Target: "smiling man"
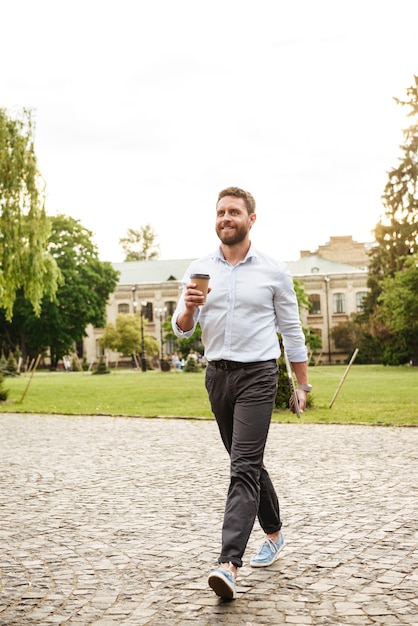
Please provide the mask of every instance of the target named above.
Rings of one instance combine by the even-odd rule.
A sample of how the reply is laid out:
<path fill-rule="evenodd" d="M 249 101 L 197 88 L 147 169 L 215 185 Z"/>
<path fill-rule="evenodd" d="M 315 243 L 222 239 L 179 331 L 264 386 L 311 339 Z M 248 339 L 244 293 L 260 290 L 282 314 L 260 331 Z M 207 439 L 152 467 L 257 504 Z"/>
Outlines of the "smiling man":
<path fill-rule="evenodd" d="M 276 393 L 277 377 L 277 360 L 280 350 L 277 333 L 282 333 L 283 342 L 297 378 L 300 409 L 305 409 L 309 387 L 307 377 L 307 353 L 292 278 L 285 265 L 253 248 L 249 233 L 256 220 L 256 204 L 251 194 L 237 187 L 229 187 L 219 193 L 216 209 L 216 231 L 221 243 L 216 252 L 191 263 L 183 279 L 183 291 L 172 319 L 173 329 L 178 337 L 191 337 L 199 321 L 208 365 L 206 371 L 206 387 L 222 440 L 230 457 L 230 482 L 225 509 L 222 533 L 222 545 L 217 567 L 210 573 L 208 583 L 218 596 L 227 599 L 236 598 L 236 579 L 256 516 L 266 535 L 265 540 L 250 562 L 251 567 L 265 567 L 275 562 L 284 545 L 278 497 L 263 462 L 264 452 Z M 206 299 L 189 277 L 195 273 L 210 274 L 210 288 Z"/>

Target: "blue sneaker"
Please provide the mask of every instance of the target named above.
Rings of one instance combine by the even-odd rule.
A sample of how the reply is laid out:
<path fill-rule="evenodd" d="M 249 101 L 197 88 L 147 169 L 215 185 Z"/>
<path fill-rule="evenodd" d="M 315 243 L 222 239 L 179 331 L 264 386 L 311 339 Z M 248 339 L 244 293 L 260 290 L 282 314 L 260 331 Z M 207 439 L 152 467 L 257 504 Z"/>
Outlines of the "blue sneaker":
<path fill-rule="evenodd" d="M 280 533 L 279 539 L 276 543 L 271 539 L 266 539 L 260 549 L 252 558 L 250 562 L 250 567 L 266 567 L 272 565 L 277 559 L 281 551 L 285 544 L 284 538 L 282 533 Z"/>
<path fill-rule="evenodd" d="M 236 598 L 236 581 L 233 572 L 225 568 L 218 568 L 211 572 L 208 579 L 208 584 L 217 595 L 224 599 L 232 600 Z"/>

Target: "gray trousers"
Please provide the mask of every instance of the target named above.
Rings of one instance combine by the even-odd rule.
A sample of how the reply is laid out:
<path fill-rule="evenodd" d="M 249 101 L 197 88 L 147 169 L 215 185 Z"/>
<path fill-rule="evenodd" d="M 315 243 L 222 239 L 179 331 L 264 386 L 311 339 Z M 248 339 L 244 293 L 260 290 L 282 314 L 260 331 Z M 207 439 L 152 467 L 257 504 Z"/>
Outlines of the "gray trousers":
<path fill-rule="evenodd" d="M 270 534 L 280 530 L 281 524 L 278 498 L 268 473 L 262 462 L 273 409 L 277 384 L 277 364 L 274 360 L 250 365 L 245 368 L 224 371 L 209 363 L 206 372 L 206 385 L 212 410 L 215 416 L 223 443 L 230 456 L 230 482 L 224 515 L 222 534 L 222 548 L 218 563 L 231 562 L 238 567 L 242 567 L 242 560 L 256 517 L 265 533 Z"/>

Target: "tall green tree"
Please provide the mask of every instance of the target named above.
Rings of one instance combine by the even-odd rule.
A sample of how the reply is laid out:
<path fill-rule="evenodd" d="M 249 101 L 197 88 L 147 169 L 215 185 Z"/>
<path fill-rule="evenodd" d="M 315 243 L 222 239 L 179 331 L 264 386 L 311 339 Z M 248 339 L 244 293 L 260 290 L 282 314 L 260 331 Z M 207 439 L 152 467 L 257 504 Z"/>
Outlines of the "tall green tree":
<path fill-rule="evenodd" d="M 34 143 L 32 114 L 24 109 L 20 116 L 10 117 L 5 109 L 0 109 L 0 308 L 4 309 L 7 320 L 11 320 L 13 313 L 13 307 L 18 291 L 22 290 L 36 313 L 40 313 L 41 303 L 45 295 L 53 298 L 57 289 L 59 277 L 59 270 L 53 257 L 47 250 L 47 246 L 50 229 L 50 223 L 45 212 L 45 199 L 42 181 L 37 165 Z"/>
<path fill-rule="evenodd" d="M 138 314 L 120 314 L 116 317 L 115 324 L 109 323 L 105 326 L 105 331 L 100 340 L 100 343 L 103 348 L 108 348 L 124 355 L 141 354 L 142 350 L 142 330 L 144 333 L 144 346 L 146 355 L 151 356 L 159 355 L 159 345 L 156 339 L 146 332 L 147 320 Z M 143 330 L 140 324 L 144 324 Z"/>
<path fill-rule="evenodd" d="M 398 165 L 390 170 L 382 198 L 384 209 L 384 215 L 374 230 L 376 244 L 371 250 L 368 283 L 370 291 L 364 302 L 364 316 L 369 322 L 371 335 L 378 338 L 384 352 L 392 341 L 394 350 L 399 339 L 395 338 L 381 315 L 379 317 L 379 302 L 386 277 L 393 277 L 403 269 L 409 257 L 417 251 L 418 247 L 418 76 L 414 76 L 413 85 L 406 90 L 406 99 L 402 100 L 395 98 L 396 102 L 408 110 L 407 115 L 411 121 L 410 126 L 403 131 L 404 141 L 400 147 L 401 155 Z"/>
<path fill-rule="evenodd" d="M 140 228 L 140 230 L 128 229 L 127 234 L 125 237 L 119 239 L 119 242 L 125 253 L 125 262 L 150 260 L 157 259 L 160 253 L 160 246 L 156 242 L 156 235 L 151 225 L 148 224 Z"/>
<path fill-rule="evenodd" d="M 39 318 L 34 314 L 27 300 L 22 294 L 16 301 L 12 323 L 5 326 L 9 341 L 21 348 L 23 356 L 32 356 L 49 351 L 51 359 L 51 366 L 55 367 L 60 359 L 67 353 L 73 350 L 76 343 L 81 341 L 85 335 L 88 324 L 98 327 L 103 327 L 105 323 L 106 302 L 117 285 L 118 274 L 109 263 L 99 261 L 97 246 L 93 243 L 93 233 L 82 226 L 78 220 L 63 215 L 51 218 L 52 228 L 48 248 L 61 271 L 64 282 L 59 286 L 55 302 L 44 297 Z"/>
<path fill-rule="evenodd" d="M 387 346 L 383 361 L 393 365 L 411 361 L 414 365 L 418 365 L 418 253 L 406 259 L 403 269 L 391 276 L 386 277 L 383 282 L 382 292 L 379 298 L 379 308 L 378 317 L 391 334 L 394 340 Z"/>

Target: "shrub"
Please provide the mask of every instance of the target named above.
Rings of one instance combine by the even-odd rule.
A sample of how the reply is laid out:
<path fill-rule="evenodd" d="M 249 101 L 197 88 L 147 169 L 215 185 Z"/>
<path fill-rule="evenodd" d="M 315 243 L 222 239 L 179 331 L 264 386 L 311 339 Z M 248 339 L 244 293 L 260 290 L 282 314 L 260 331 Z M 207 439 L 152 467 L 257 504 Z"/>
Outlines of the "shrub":
<path fill-rule="evenodd" d="M 287 375 L 287 371 L 284 356 L 282 355 L 278 361 L 278 384 L 275 401 L 275 408 L 277 409 L 284 410 L 289 409 L 289 401 L 291 393 L 290 387 L 290 383 Z M 307 408 L 312 407 L 313 405 L 313 400 L 310 392 L 307 396 Z M 295 380 L 295 385 L 297 384 Z"/>
<path fill-rule="evenodd" d="M 197 361 L 197 359 L 193 357 L 189 357 L 186 362 L 185 366 L 183 367 L 183 371 L 188 372 L 199 372 L 201 369 L 201 367 Z"/>
<path fill-rule="evenodd" d="M 0 373 L 0 401 L 3 402 L 7 400 L 9 394 L 9 390 L 5 389 L 4 386 L 4 377 L 2 373 Z"/>
<path fill-rule="evenodd" d="M 18 369 L 18 365 L 14 355 L 13 352 L 10 352 L 6 365 L 4 372 L 3 370 L 4 375 L 9 376 L 16 376 L 19 374 Z"/>
<path fill-rule="evenodd" d="M 105 374 L 109 374 L 110 372 L 106 364 L 105 357 L 101 356 L 97 366 L 93 372 L 91 373 L 94 374 L 99 374 L 97 375 Z"/>

